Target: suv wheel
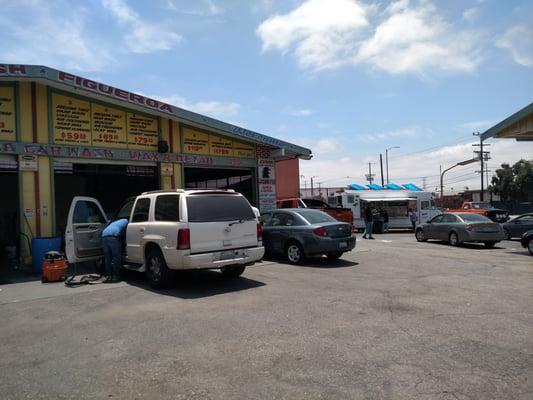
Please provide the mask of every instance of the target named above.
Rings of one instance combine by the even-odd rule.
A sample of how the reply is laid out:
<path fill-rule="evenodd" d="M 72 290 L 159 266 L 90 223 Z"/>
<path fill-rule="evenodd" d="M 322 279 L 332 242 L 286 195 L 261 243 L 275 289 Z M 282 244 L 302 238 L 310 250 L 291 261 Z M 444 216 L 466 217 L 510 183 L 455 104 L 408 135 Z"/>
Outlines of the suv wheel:
<path fill-rule="evenodd" d="M 458 246 L 459 244 L 459 240 L 458 236 L 456 232 L 451 232 L 449 235 L 449 244 L 452 246 Z"/>
<path fill-rule="evenodd" d="M 330 252 L 326 254 L 329 260 L 330 259 L 339 259 L 343 254 L 344 253 L 340 251 L 338 252 Z"/>
<path fill-rule="evenodd" d="M 304 261 L 305 257 L 305 255 L 302 246 L 298 243 L 293 241 L 288 244 L 286 248 L 286 254 L 288 261 L 292 264 L 300 264 Z"/>
<path fill-rule="evenodd" d="M 509 230 L 510 229 L 505 228 L 503 229 L 504 231 L 504 239 L 507 240 L 511 240 L 511 234 Z"/>
<path fill-rule="evenodd" d="M 165 260 L 159 249 L 150 249 L 147 255 L 146 262 L 146 275 L 148 280 L 150 284 L 153 288 L 160 288 L 164 287 L 169 283 L 171 276 L 171 272 L 168 268 Z"/>
<path fill-rule="evenodd" d="M 416 230 L 415 237 L 418 242 L 424 242 L 428 240 L 426 239 L 423 231 L 422 228 L 419 228 Z"/>
<path fill-rule="evenodd" d="M 533 256 L 533 239 L 530 239 L 527 245 L 528 250 L 531 255 Z"/>
<path fill-rule="evenodd" d="M 485 247 L 488 248 L 493 248 L 495 246 L 496 242 L 484 242 Z"/>
<path fill-rule="evenodd" d="M 244 271 L 246 267 L 243 265 L 237 265 L 235 266 L 225 266 L 221 268 L 221 272 L 225 277 L 232 278 L 236 278 L 240 276 Z"/>

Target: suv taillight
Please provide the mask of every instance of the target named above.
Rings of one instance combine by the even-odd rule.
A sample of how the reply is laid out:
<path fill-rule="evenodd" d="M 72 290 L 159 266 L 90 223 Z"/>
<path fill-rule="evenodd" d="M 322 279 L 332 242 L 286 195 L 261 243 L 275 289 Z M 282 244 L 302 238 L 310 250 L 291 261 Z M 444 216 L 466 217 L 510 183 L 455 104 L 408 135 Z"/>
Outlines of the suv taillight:
<path fill-rule="evenodd" d="M 179 229 L 177 239 L 177 249 L 180 250 L 185 250 L 190 249 L 190 231 L 187 227 L 183 229 Z"/>
<path fill-rule="evenodd" d="M 320 227 L 313 230 L 313 233 L 318 236 L 324 237 L 328 236 L 327 230 L 323 227 Z"/>
<path fill-rule="evenodd" d="M 259 222 L 257 225 L 257 239 L 258 241 L 262 241 L 263 239 L 263 229 L 261 224 Z"/>

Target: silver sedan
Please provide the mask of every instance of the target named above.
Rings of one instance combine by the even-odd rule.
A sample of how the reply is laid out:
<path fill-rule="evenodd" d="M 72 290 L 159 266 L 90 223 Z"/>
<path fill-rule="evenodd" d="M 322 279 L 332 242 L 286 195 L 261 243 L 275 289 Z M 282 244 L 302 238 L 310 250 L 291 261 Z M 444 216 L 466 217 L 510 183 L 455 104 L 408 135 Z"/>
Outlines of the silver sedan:
<path fill-rule="evenodd" d="M 492 221 L 487 217 L 471 213 L 444 213 L 435 217 L 427 223 L 419 225 L 415 231 L 415 237 L 420 242 L 432 239 L 447 241 L 453 246 L 457 246 L 464 242 L 473 242 L 484 243 L 485 246 L 490 248 L 500 241 L 504 239 L 504 233 L 501 225 Z"/>

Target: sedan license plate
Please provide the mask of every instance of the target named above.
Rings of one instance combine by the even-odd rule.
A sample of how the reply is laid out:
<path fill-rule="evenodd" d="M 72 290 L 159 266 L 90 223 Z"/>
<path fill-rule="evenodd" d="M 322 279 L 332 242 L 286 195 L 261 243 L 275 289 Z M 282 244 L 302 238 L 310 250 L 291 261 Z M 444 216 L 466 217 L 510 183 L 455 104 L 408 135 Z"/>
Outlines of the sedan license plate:
<path fill-rule="evenodd" d="M 348 243 L 346 242 L 340 242 L 339 244 L 339 248 L 346 248 L 348 247 Z"/>
<path fill-rule="evenodd" d="M 230 251 L 225 251 L 221 252 L 220 259 L 221 260 L 227 260 L 236 258 L 236 252 L 233 250 L 228 250 Z"/>

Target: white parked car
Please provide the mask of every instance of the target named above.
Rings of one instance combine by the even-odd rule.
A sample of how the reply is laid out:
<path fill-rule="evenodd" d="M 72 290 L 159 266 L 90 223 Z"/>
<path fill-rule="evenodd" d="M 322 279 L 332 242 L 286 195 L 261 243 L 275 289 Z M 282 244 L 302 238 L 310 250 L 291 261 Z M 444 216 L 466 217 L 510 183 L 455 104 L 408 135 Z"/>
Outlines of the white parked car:
<path fill-rule="evenodd" d="M 238 277 L 243 273 L 246 267 L 262 259 L 265 250 L 262 244 L 262 228 L 254 214 L 251 206 L 244 196 L 233 191 L 211 190 L 163 190 L 144 193 L 125 202 L 112 219 L 128 218 L 129 222 L 126 233 L 123 267 L 146 273 L 148 280 L 153 287 L 163 287 L 169 280 L 172 270 L 197 269 L 220 269 L 225 276 Z M 98 200 L 88 197 L 75 197 L 70 207 L 65 237 L 67 259 L 71 263 L 93 260 L 103 257 L 101 233 L 109 221 Z"/>

